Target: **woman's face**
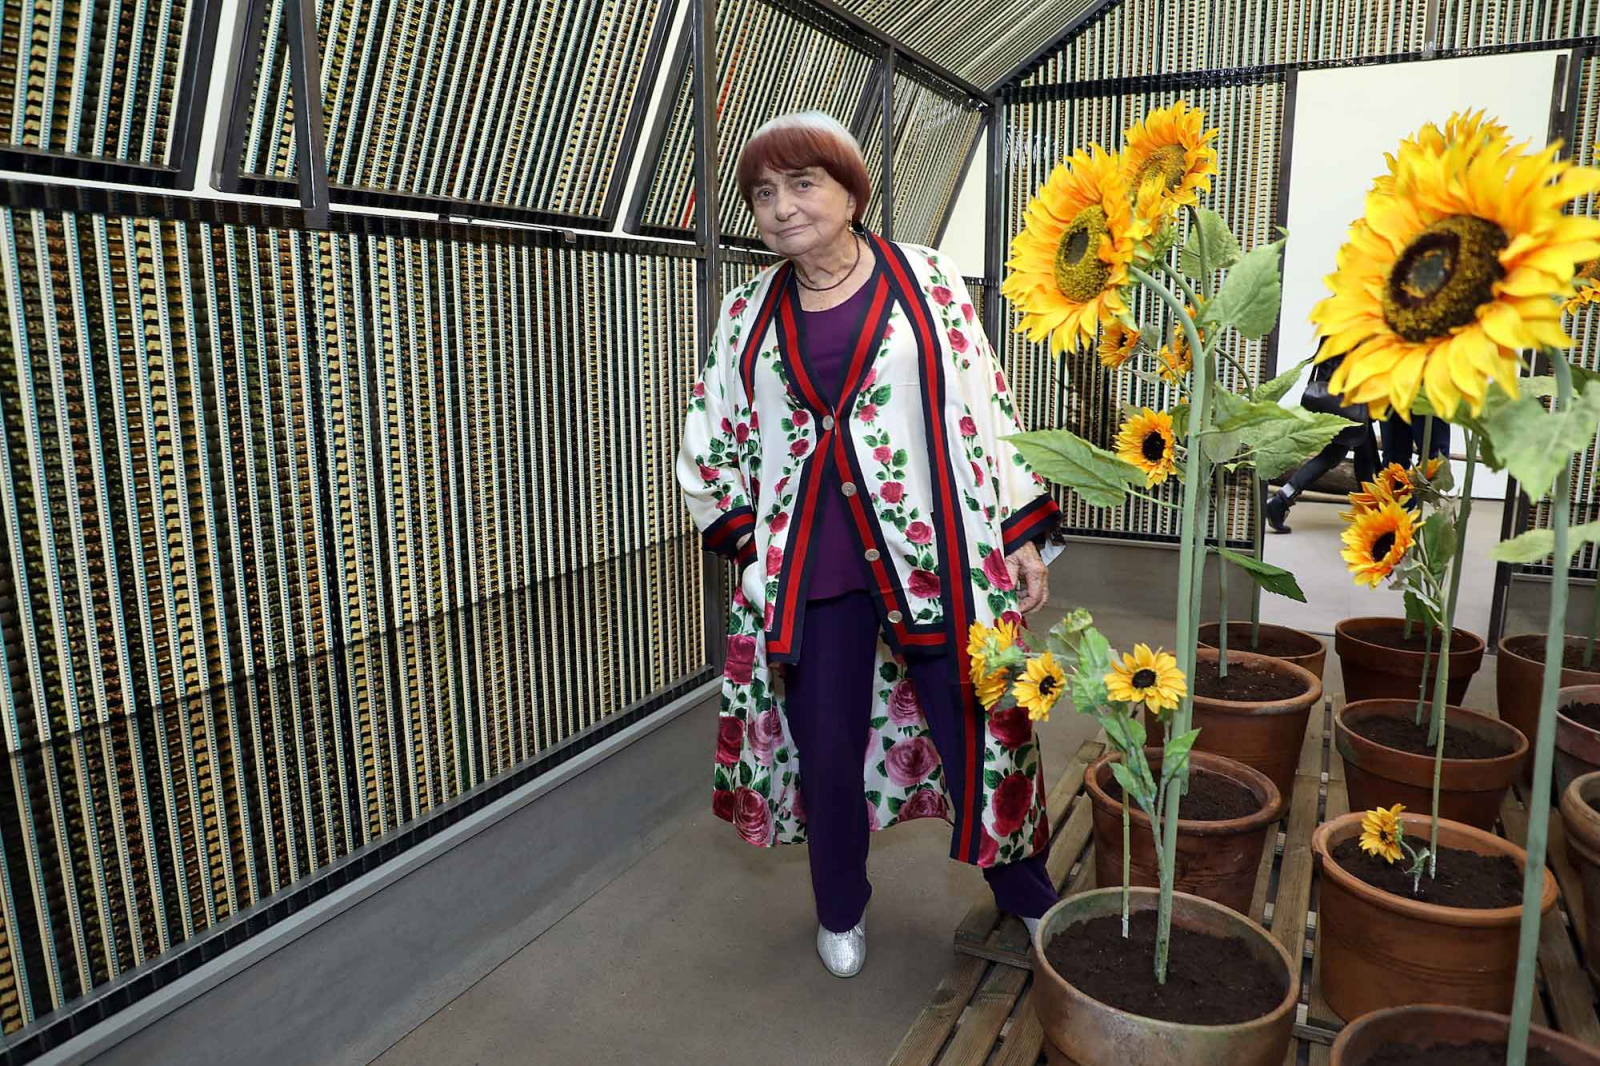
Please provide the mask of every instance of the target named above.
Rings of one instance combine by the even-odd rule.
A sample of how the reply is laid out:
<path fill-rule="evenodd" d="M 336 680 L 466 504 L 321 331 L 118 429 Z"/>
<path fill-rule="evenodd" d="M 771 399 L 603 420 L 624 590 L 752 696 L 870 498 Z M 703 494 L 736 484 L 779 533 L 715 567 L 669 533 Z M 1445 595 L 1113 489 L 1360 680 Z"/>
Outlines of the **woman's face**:
<path fill-rule="evenodd" d="M 752 208 L 762 240 L 774 252 L 791 258 L 830 246 L 851 223 L 855 207 L 855 197 L 820 165 L 793 171 L 781 171 L 765 168 L 752 190 Z"/>

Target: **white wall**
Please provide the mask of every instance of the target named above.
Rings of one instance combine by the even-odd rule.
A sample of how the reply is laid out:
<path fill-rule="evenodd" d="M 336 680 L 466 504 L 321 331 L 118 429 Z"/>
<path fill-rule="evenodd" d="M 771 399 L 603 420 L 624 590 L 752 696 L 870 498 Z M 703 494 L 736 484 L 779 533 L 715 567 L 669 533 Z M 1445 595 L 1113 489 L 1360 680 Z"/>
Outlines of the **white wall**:
<path fill-rule="evenodd" d="M 987 197 L 987 130 L 980 133 L 976 152 L 958 196 L 950 219 L 938 250 L 953 257 L 965 275 L 980 277 L 984 274 L 985 228 Z"/>
<path fill-rule="evenodd" d="M 1291 366 L 1315 350 L 1315 331 L 1308 318 L 1314 305 L 1328 293 L 1324 278 L 1334 269 L 1338 248 L 1344 243 L 1349 222 L 1361 215 L 1372 178 L 1386 171 L 1385 155 L 1429 120 L 1442 126 L 1454 110 L 1483 109 L 1506 125 L 1515 139 L 1545 144 L 1557 52 L 1535 52 L 1426 62 L 1354 67 L 1300 73 L 1297 89 L 1289 191 L 1288 240 L 1285 259 L 1279 367 Z M 1474 496 L 1503 499 L 1505 478 L 1480 468 L 1475 477 Z M 1451 447 L 1459 455 L 1463 444 L 1456 430 Z M 1294 402 L 1303 386 L 1296 386 L 1285 402 Z M 1465 472 L 1457 462 L 1457 478 Z"/>

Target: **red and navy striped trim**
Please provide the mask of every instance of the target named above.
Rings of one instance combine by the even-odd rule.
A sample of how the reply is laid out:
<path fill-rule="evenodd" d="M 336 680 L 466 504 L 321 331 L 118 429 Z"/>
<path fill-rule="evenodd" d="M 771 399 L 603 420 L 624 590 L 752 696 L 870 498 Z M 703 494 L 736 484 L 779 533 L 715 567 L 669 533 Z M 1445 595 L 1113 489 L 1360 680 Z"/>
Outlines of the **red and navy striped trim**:
<path fill-rule="evenodd" d="M 756 517 L 754 511 L 748 506 L 738 506 L 726 512 L 708 527 L 702 534 L 703 545 L 708 551 L 730 557 L 735 553 L 740 536 L 754 531 Z"/>
<path fill-rule="evenodd" d="M 754 404 L 754 366 L 761 342 L 770 327 L 775 309 L 781 299 L 785 298 L 789 288 L 788 280 L 792 273 L 792 265 L 786 260 L 775 270 L 760 308 L 746 337 L 746 342 L 740 361 L 740 374 L 748 401 Z"/>
<path fill-rule="evenodd" d="M 966 667 L 965 636 L 973 615 L 970 584 L 965 579 L 970 570 L 944 420 L 945 382 L 942 351 L 935 334 L 932 318 L 911 266 L 898 247 L 876 234 L 871 236 L 913 324 L 919 351 L 928 449 L 932 467 L 935 496 L 933 510 L 940 522 L 939 552 L 945 607 L 946 638 L 960 655 L 957 688 L 961 719 L 964 796 L 952 797 L 956 810 L 951 857 L 976 864 L 981 849 L 983 792 L 979 787 L 983 766 L 983 717 Z"/>
<path fill-rule="evenodd" d="M 1045 491 L 1002 521 L 1003 551 L 1007 557 L 1026 544 L 1034 541 L 1054 530 L 1060 518 L 1060 508 L 1052 496 Z"/>

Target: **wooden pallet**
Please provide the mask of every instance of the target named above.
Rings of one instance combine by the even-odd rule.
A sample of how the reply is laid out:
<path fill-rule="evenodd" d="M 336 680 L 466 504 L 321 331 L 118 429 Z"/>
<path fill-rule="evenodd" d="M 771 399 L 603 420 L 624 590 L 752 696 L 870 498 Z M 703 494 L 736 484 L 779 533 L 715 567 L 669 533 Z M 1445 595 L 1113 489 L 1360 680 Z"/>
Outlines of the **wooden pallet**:
<path fill-rule="evenodd" d="M 955 931 L 954 960 L 891 1059 L 891 1066 L 1032 1066 L 1041 1063 L 1044 1037 L 1032 1007 L 1032 963 L 1026 931 L 1018 919 L 999 914 L 985 889 Z M 1342 1023 L 1321 997 L 1317 970 L 1316 873 L 1310 838 L 1316 824 L 1347 812 L 1343 762 L 1331 741 L 1332 701 L 1311 715 L 1296 777 L 1292 804 L 1259 868 L 1250 913 L 1303 962 L 1302 995 L 1286 1066 L 1328 1064 L 1329 1047 Z M 1562 888 L 1562 901 L 1544 923 L 1541 944 L 1540 998 L 1535 1003 L 1536 1021 L 1600 1044 L 1600 1018 L 1596 1015 L 1595 992 L 1583 967 L 1581 893 L 1575 873 L 1567 863 L 1559 812 L 1551 811 L 1550 861 Z M 1080 746 L 1046 800 L 1054 835 L 1047 867 L 1064 896 L 1095 887 L 1090 802 L 1082 787 L 1086 768 L 1106 750 L 1103 735 Z M 1521 792 L 1509 796 L 1502 814 L 1502 833 L 1519 843 L 1525 838 L 1527 817 Z"/>

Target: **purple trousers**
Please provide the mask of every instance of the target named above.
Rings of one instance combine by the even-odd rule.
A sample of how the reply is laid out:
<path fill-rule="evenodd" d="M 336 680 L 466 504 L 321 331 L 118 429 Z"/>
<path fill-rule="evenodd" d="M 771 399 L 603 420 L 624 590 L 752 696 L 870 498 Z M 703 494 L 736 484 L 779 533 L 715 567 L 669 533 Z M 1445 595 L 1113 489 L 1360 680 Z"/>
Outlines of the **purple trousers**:
<path fill-rule="evenodd" d="M 807 603 L 801 661 L 786 668 L 787 720 L 800 757 L 809 846 L 810 869 L 819 922 L 833 932 L 848 931 L 862 918 L 871 892 L 866 870 L 870 836 L 863 774 L 869 730 L 879 625 L 873 602 L 865 591 Z M 945 769 L 945 788 L 954 796 L 962 795 L 960 709 L 952 691 L 955 656 L 939 656 L 908 660 L 910 674 Z M 1059 899 L 1046 871 L 1046 851 L 1022 861 L 986 868 L 983 872 L 1000 909 L 1022 917 L 1040 917 Z"/>

